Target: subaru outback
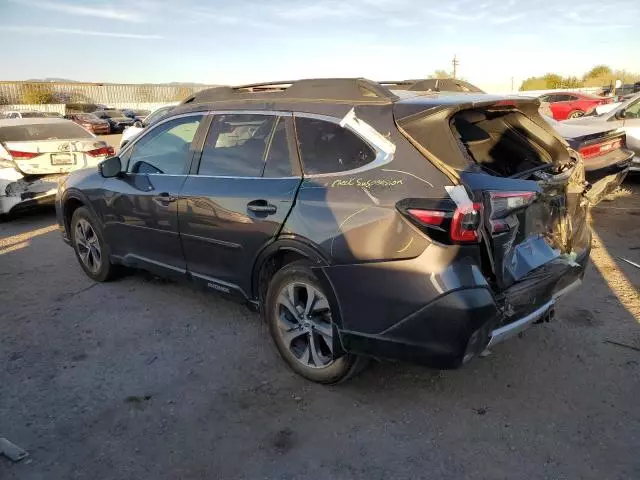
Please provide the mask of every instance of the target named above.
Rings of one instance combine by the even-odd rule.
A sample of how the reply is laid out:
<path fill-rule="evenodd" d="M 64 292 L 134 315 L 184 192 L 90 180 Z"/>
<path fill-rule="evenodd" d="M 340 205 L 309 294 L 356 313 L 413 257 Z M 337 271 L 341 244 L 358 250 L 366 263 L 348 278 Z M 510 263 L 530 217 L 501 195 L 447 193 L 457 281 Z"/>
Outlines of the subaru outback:
<path fill-rule="evenodd" d="M 278 352 L 291 369 L 311 381 L 335 384 L 356 373 L 370 357 L 413 361 L 439 368 L 458 368 L 488 348 L 551 316 L 557 299 L 581 282 L 591 247 L 587 211 L 591 200 L 581 158 L 538 114 L 539 101 L 531 99 L 408 90 L 363 79 L 318 79 L 209 89 L 196 93 L 94 170 L 74 171 L 59 187 L 56 204 L 61 232 L 87 275 L 96 282 L 112 279 L 125 266 L 186 280 L 249 305 L 262 313 Z"/>

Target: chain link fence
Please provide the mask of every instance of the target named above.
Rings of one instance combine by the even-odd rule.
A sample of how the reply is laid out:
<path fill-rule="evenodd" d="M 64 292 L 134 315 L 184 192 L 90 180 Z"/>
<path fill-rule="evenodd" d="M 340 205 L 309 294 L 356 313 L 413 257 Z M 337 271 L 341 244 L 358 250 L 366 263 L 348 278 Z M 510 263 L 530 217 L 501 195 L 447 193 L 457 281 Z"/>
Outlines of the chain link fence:
<path fill-rule="evenodd" d="M 42 82 L 0 82 L 0 105 L 17 104 L 85 103 L 104 104 L 109 106 L 115 104 L 160 103 L 178 102 L 198 91 L 216 85 L 166 85 L 144 84 L 121 84 Z"/>

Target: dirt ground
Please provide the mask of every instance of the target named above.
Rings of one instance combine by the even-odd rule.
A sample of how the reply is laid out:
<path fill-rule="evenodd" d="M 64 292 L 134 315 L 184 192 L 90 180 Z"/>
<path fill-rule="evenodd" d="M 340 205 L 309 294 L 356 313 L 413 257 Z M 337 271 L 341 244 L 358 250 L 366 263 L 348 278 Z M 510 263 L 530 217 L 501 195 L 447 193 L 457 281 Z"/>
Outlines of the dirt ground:
<path fill-rule="evenodd" d="M 0 434 L 28 450 L 31 456 L 17 465 L 0 456 L 0 479 L 28 479 L 368 479 L 640 479 L 640 270 L 621 259 L 640 263 L 640 181 L 627 184 L 632 194 L 602 204 L 593 211 L 594 251 L 584 286 L 559 304 L 555 323 L 537 326 L 459 370 L 440 372 L 406 364 L 374 363 L 358 377 L 338 387 L 312 385 L 289 372 L 277 355 L 259 318 L 241 306 L 182 284 L 163 282 L 140 272 L 110 284 L 94 284 L 82 273 L 71 250 L 59 239 L 52 211 L 40 211 L 0 225 L 0 425 Z"/>

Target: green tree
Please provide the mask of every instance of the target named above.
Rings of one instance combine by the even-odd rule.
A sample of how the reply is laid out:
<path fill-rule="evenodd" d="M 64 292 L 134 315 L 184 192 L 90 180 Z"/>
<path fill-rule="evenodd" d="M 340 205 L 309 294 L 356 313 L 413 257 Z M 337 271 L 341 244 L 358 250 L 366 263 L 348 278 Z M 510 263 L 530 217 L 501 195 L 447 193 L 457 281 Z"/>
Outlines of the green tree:
<path fill-rule="evenodd" d="M 613 74 L 612 70 L 609 66 L 605 65 L 596 65 L 586 73 L 583 78 L 585 79 L 603 77 L 610 76 Z"/>
<path fill-rule="evenodd" d="M 23 104 L 41 104 L 54 103 L 55 98 L 53 89 L 50 85 L 43 83 L 33 83 L 31 84 L 27 84 L 22 87 L 21 96 Z"/>
<path fill-rule="evenodd" d="M 441 79 L 452 78 L 452 74 L 447 72 L 444 70 L 435 70 L 434 72 L 429 75 L 428 74 L 428 78 L 433 79 Z"/>

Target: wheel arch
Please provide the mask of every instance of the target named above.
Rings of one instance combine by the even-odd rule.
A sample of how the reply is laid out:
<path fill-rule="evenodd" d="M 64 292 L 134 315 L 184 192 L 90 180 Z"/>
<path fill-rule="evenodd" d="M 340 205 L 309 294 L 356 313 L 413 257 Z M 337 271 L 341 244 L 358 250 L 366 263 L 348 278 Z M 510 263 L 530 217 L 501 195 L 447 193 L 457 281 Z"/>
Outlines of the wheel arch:
<path fill-rule="evenodd" d="M 71 190 L 66 192 L 61 204 L 61 209 L 62 217 L 64 221 L 64 227 L 68 235 L 70 233 L 71 220 L 74 212 L 81 207 L 86 207 L 99 222 L 99 218 L 88 198 L 82 192 L 75 190 Z"/>
<path fill-rule="evenodd" d="M 286 265 L 299 260 L 308 260 L 312 269 L 326 293 L 332 310 L 334 321 L 338 325 L 342 326 L 339 304 L 334 288 L 329 279 L 324 273 L 323 268 L 331 264 L 330 258 L 325 255 L 319 248 L 305 240 L 295 237 L 291 237 L 277 240 L 262 250 L 254 263 L 251 282 L 251 297 L 256 300 L 263 314 L 264 300 L 269 282 L 275 273 Z"/>

